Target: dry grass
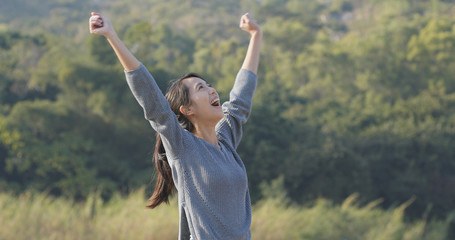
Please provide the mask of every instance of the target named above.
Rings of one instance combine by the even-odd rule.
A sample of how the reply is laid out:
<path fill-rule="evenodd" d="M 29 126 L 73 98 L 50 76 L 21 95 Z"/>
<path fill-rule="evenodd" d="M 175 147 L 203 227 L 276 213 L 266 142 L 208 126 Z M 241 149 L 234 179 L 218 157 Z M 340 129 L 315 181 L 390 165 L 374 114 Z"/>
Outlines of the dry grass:
<path fill-rule="evenodd" d="M 16 196 L 0 192 L 0 239 L 4 240 L 15 239 L 60 239 L 95 239 L 177 239 L 178 229 L 178 210 L 175 198 L 169 206 L 161 206 L 154 210 L 148 210 L 144 208 L 145 204 L 144 191 L 140 190 L 126 197 L 117 196 L 105 203 L 95 194 L 81 204 L 62 198 L 53 198 L 41 193 L 36 194 L 29 192 Z M 385 211 L 377 208 L 375 202 L 365 206 L 357 206 L 354 194 L 341 205 L 334 205 L 329 201 L 322 199 L 315 202 L 311 207 L 300 207 L 287 204 L 284 199 L 272 198 L 261 201 L 253 207 L 253 222 L 251 227 L 253 238 L 262 240 L 283 239 L 334 240 L 340 239 L 359 240 L 446 240 L 447 221 L 427 223 L 423 221 L 418 221 L 411 224 L 403 222 L 403 212 L 407 203 L 397 208 Z"/>

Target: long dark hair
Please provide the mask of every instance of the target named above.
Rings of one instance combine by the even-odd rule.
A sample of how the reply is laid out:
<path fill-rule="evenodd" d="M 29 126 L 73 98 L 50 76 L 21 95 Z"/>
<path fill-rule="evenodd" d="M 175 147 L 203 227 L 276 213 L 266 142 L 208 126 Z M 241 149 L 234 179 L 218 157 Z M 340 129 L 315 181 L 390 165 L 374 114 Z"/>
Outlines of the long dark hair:
<path fill-rule="evenodd" d="M 172 173 L 161 138 L 160 134 L 156 132 L 156 141 L 155 150 L 153 155 L 153 159 L 156 171 L 155 180 L 156 178 L 156 183 L 154 191 L 152 195 L 149 199 L 149 205 L 146 207 L 152 209 L 164 202 L 169 204 L 169 198 L 175 189 L 174 182 L 173 183 Z M 180 106 L 189 106 L 191 103 L 188 87 L 183 82 L 184 79 L 191 78 L 202 78 L 198 75 L 194 73 L 189 73 L 172 82 L 165 96 L 169 104 L 172 111 L 173 111 L 182 127 L 190 132 L 193 132 L 194 126 L 183 113 L 180 112 Z"/>

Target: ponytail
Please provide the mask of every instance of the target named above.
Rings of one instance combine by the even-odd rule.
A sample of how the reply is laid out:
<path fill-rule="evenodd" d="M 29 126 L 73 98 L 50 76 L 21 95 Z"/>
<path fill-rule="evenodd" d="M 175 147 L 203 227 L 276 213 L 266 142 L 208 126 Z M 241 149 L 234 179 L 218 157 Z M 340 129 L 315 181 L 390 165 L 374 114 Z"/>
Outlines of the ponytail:
<path fill-rule="evenodd" d="M 153 195 L 149 199 L 150 204 L 145 207 L 152 209 L 164 202 L 169 204 L 169 196 L 173 193 L 175 188 L 174 183 L 172 177 L 172 172 L 169 164 L 167 158 L 163 144 L 159 133 L 156 133 L 156 140 L 155 151 L 153 156 L 156 173 L 156 184 Z"/>
<path fill-rule="evenodd" d="M 156 137 L 155 152 L 154 150 L 153 159 L 156 172 L 156 183 L 154 191 L 152 195 L 149 199 L 149 204 L 145 207 L 152 209 L 164 202 L 169 204 L 169 198 L 175 190 L 174 182 L 172 176 L 172 171 L 170 167 L 162 141 L 161 136 L 157 132 Z M 189 90 L 183 83 L 183 79 L 195 77 L 203 79 L 198 75 L 193 73 L 189 73 L 174 81 L 169 88 L 165 96 L 172 110 L 176 116 L 181 126 L 189 132 L 194 132 L 194 125 L 180 111 L 180 106 L 189 106 L 191 103 L 189 95 Z"/>

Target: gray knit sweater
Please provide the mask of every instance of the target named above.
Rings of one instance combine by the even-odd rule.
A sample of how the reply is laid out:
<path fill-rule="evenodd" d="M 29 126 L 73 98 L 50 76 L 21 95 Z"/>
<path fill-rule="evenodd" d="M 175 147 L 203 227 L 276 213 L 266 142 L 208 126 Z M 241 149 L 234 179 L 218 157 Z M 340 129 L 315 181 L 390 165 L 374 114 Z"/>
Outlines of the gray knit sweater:
<path fill-rule="evenodd" d="M 229 100 L 222 105 L 224 116 L 216 126 L 216 131 L 220 148 L 202 139 L 183 129 L 179 124 L 175 115 L 171 110 L 167 101 L 161 92 L 152 76 L 142 64 L 139 68 L 125 73 L 129 87 L 144 111 L 145 117 L 156 131 L 161 135 L 163 143 L 172 172 L 173 179 L 177 189 L 180 221 L 179 226 L 179 239 L 196 239 L 200 240 L 217 239 L 251 239 L 251 206 L 246 171 L 243 163 L 236 151 L 242 135 L 242 125 L 247 121 L 251 108 L 253 95 L 256 88 L 257 80 L 257 75 L 248 70 L 242 69 L 238 72 Z"/>

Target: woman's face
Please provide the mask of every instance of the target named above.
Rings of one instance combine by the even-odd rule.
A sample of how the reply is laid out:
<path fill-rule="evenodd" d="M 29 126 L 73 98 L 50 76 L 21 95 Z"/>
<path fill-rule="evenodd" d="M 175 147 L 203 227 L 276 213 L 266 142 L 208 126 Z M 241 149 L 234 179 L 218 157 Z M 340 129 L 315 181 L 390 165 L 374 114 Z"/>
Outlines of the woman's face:
<path fill-rule="evenodd" d="M 205 121 L 217 123 L 224 116 L 220 102 L 218 92 L 213 88 L 202 79 L 194 77 L 182 80 L 183 82 L 189 90 L 189 96 L 191 101 L 191 105 L 187 107 L 189 111 L 184 115 L 188 115 L 191 118 L 196 118 L 197 122 L 198 121 L 206 122 Z"/>

